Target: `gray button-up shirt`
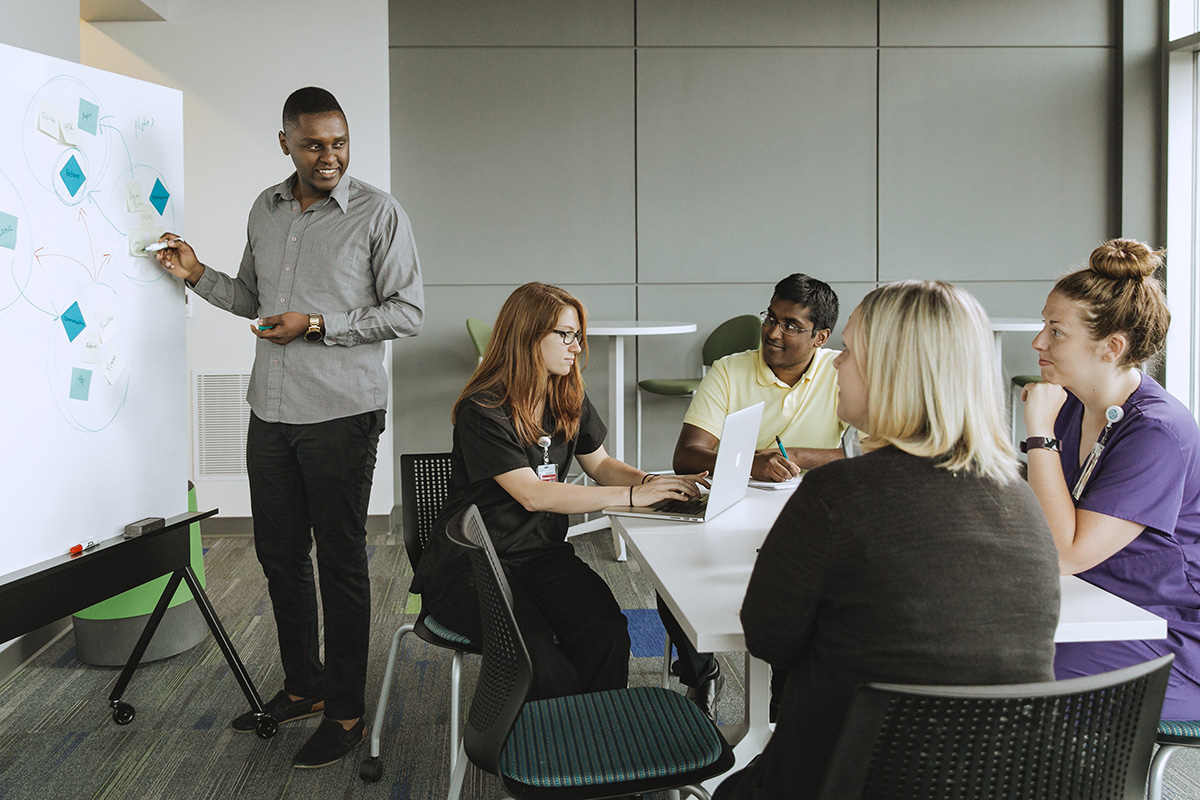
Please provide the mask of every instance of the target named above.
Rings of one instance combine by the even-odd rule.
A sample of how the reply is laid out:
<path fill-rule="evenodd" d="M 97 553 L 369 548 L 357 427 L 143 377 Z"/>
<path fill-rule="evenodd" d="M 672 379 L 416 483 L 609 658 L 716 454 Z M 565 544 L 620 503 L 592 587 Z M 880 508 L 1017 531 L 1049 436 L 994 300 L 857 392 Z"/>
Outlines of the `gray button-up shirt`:
<path fill-rule="evenodd" d="M 388 194 L 346 175 L 328 197 L 302 211 L 292 192 L 296 175 L 265 191 L 256 200 L 249 214 L 247 243 L 236 279 L 207 268 L 193 290 L 214 305 L 246 318 L 266 317 L 289 311 L 323 315 L 325 341 L 311 344 L 300 337 L 284 346 L 259 338 L 247 398 L 253 412 L 264 421 L 302 424 L 319 422 L 386 408 L 388 386 L 384 363 L 384 340 L 417 335 L 423 322 L 423 291 L 418 258 L 409 219 L 397 201 Z"/>

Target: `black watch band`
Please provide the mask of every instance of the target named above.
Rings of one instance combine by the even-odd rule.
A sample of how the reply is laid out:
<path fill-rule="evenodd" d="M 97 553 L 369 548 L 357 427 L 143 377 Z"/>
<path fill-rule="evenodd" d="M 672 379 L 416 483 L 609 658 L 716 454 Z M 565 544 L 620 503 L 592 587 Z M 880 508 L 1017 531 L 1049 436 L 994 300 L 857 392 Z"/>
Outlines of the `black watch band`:
<path fill-rule="evenodd" d="M 1020 443 L 1019 448 L 1022 453 L 1026 453 L 1031 450 L 1040 449 L 1044 449 L 1056 452 L 1060 452 L 1060 444 L 1059 440 L 1055 438 L 1039 437 L 1030 437 Z"/>

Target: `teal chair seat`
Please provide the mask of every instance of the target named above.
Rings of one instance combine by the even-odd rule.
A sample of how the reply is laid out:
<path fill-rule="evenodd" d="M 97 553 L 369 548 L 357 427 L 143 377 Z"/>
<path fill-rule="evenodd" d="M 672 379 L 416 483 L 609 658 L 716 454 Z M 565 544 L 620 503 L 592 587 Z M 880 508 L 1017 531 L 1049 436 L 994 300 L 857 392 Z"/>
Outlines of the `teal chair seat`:
<path fill-rule="evenodd" d="M 1147 800 L 1161 800 L 1167 762 L 1174 753 L 1182 748 L 1200 748 L 1200 720 L 1176 721 L 1162 720 L 1157 727 L 1156 742 L 1159 746 L 1151 762 L 1147 796 Z"/>

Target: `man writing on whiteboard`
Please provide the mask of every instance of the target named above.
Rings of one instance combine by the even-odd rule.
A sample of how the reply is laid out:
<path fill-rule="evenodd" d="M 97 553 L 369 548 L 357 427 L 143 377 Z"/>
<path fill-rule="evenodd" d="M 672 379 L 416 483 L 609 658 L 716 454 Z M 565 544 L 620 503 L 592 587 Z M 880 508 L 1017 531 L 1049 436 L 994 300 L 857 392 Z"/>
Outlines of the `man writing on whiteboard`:
<path fill-rule="evenodd" d="M 236 278 L 204 266 L 188 244 L 169 232 L 160 239 L 159 263 L 213 305 L 257 321 L 250 328 L 258 339 L 247 399 L 252 411 L 246 446 L 256 552 L 269 585 L 284 672 L 284 688 L 266 703 L 266 711 L 280 723 L 324 713 L 320 726 L 293 758 L 295 767 L 322 767 L 339 761 L 364 738 L 365 682 L 369 643 L 370 592 L 365 545 L 367 509 L 388 388 L 383 362 L 384 340 L 417 335 L 423 320 L 423 286 L 409 219 L 393 197 L 347 175 L 349 140 L 347 120 L 332 93 L 310 86 L 293 92 L 284 105 L 280 146 L 296 167 L 293 176 L 261 193 L 250 210 L 247 242 Z M 316 540 L 325 634 L 325 664 L 319 653 L 316 590 L 309 551 Z M 233 720 L 235 730 L 252 731 L 256 723 L 252 711 Z"/>

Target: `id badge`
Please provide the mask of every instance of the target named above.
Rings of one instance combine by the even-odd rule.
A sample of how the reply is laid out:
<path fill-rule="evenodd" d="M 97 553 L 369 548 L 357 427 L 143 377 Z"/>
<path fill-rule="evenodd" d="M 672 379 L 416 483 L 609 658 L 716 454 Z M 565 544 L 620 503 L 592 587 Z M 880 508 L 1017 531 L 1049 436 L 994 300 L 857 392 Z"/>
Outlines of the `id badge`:
<path fill-rule="evenodd" d="M 557 482 L 557 464 L 546 464 L 538 465 L 536 469 L 539 480 L 549 482 Z"/>

